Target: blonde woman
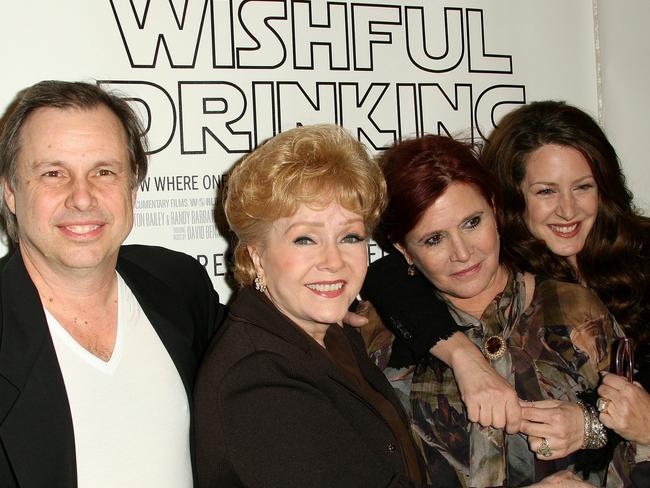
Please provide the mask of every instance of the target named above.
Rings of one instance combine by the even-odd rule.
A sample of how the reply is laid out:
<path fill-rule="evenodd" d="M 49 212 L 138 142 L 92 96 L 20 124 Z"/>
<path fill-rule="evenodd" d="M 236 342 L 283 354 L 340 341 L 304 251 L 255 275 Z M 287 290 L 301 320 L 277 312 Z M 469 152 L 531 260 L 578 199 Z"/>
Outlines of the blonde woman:
<path fill-rule="evenodd" d="M 386 189 L 380 169 L 368 156 L 363 146 L 344 130 L 331 124 L 296 128 L 276 136 L 239 163 L 230 174 L 224 206 L 228 222 L 238 238 L 235 253 L 235 277 L 241 287 L 227 319 L 203 362 L 196 385 L 197 472 L 200 486 L 364 488 L 420 486 L 423 480 L 419 458 L 406 425 L 406 418 L 385 377 L 369 362 L 359 333 L 339 324 L 359 291 L 365 276 L 368 259 L 366 241 L 385 205 Z"/>

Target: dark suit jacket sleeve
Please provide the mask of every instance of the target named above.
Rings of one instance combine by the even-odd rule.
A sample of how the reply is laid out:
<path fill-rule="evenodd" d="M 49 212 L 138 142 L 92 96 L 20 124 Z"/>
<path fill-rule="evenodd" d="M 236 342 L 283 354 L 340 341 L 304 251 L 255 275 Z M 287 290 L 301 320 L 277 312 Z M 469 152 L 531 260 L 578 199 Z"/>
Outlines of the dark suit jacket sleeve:
<path fill-rule="evenodd" d="M 389 366 L 402 367 L 414 364 L 427 355 L 432 347 L 441 339 L 446 339 L 459 330 L 448 311 L 447 307 L 435 294 L 436 288 L 418 271 L 415 276 L 408 276 L 406 263 L 402 256 L 395 251 L 370 264 L 361 293 L 363 298 L 371 302 L 384 323 L 395 335 Z"/>
<path fill-rule="evenodd" d="M 309 377 L 294 369 L 285 358 L 275 353 L 263 351 L 254 353 L 242 359 L 228 371 L 220 387 L 215 412 L 203 411 L 201 416 L 216 424 L 206 430 L 222 433 L 220 441 L 225 447 L 230 464 L 244 486 L 254 488 L 319 487 L 325 488 L 388 487 L 408 487 L 413 485 L 403 476 L 390 471 L 366 442 L 350 425 L 345 417 L 319 389 Z M 199 473 L 199 486 L 214 486 Z"/>

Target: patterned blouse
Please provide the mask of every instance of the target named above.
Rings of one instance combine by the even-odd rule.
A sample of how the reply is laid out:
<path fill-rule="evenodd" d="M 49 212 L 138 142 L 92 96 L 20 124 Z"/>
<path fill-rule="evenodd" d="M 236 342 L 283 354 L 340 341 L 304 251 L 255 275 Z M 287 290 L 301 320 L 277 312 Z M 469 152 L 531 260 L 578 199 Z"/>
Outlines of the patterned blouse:
<path fill-rule="evenodd" d="M 549 280 L 540 280 L 536 284 L 531 304 L 525 308 L 525 285 L 522 273 L 511 273 L 506 287 L 487 308 L 479 320 L 447 303 L 452 315 L 465 334 L 483 350 L 485 340 L 493 336 L 502 337 L 506 346 L 503 355 L 491 361 L 492 366 L 513 385 L 521 399 L 531 401 L 550 399 L 577 401 L 581 392 L 597 388 L 600 370 L 608 370 L 612 338 L 622 334 L 615 320 L 593 292 L 578 285 Z M 529 448 L 525 434 L 508 435 L 504 430 L 481 426 L 468 421 L 467 414 L 451 369 L 433 356 L 416 366 L 412 379 L 409 401 L 413 428 L 425 459 L 433 461 L 428 463 L 428 474 L 434 486 L 490 487 L 507 486 L 526 486 L 562 469 L 571 469 L 575 463 L 577 453 L 556 461 L 539 461 Z M 437 483 L 448 462 L 455 470 L 457 479 Z M 589 481 L 599 486 L 605 476 L 604 469 L 590 475 Z"/>

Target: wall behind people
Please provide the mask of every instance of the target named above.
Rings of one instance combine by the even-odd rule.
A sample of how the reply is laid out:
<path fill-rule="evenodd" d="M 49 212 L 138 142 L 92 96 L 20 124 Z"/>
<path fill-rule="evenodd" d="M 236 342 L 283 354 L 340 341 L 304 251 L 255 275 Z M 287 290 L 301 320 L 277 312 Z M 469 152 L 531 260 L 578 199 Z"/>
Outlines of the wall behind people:
<path fill-rule="evenodd" d="M 398 137 L 424 132 L 460 134 L 477 139 L 487 134 L 502 115 L 524 101 L 552 98 L 566 100 L 596 115 L 598 108 L 593 6 L 591 1 L 482 0 L 466 1 L 399 0 L 334 1 L 274 0 L 125 0 L 37 2 L 33 0 L 3 4 L 3 27 L 0 31 L 3 73 L 0 107 L 7 107 L 18 90 L 41 79 L 94 80 L 107 88 L 120 91 L 137 108 L 147 128 L 152 154 L 150 173 L 141 186 L 136 206 L 135 227 L 128 241 L 162 245 L 194 255 L 207 268 L 221 296 L 230 294 L 225 279 L 227 242 L 218 233 L 213 221 L 215 194 L 224 183 L 223 173 L 238 159 L 268 137 L 299 124 L 334 122 L 345 126 L 374 152 L 389 145 Z M 382 251 L 371 243 L 370 260 L 378 259 Z"/>
<path fill-rule="evenodd" d="M 602 116 L 603 126 L 615 147 L 624 166 L 628 184 L 635 196 L 636 203 L 644 210 L 646 215 L 650 215 L 650 159 L 647 140 L 650 133 L 650 94 L 647 83 L 650 79 L 650 31 L 646 22 L 650 17 L 650 3 L 645 0 L 629 0 L 623 4 L 606 0 L 597 0 L 600 49 L 600 59 L 602 86 Z"/>

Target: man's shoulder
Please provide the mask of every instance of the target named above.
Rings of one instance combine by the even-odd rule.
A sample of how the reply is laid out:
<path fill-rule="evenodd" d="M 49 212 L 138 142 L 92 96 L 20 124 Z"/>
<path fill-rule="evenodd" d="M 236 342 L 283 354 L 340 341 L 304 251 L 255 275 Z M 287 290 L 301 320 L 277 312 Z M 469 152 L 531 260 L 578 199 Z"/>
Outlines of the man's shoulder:
<path fill-rule="evenodd" d="M 129 262 L 143 268 L 156 274 L 158 272 L 173 272 L 183 270 L 187 272 L 187 267 L 198 269 L 202 267 L 197 260 L 185 253 L 158 246 L 144 245 L 121 245 L 119 256 L 120 260 Z"/>
<path fill-rule="evenodd" d="M 0 273 L 4 272 L 5 269 L 7 269 L 9 263 L 13 261 L 15 261 L 15 259 L 11 259 L 17 254 L 19 255 L 19 251 L 15 250 L 9 250 L 5 255 L 0 258 Z"/>
<path fill-rule="evenodd" d="M 0 295 L 4 296 L 8 294 L 18 294 L 18 296 L 26 296 L 27 293 L 36 296 L 34 285 L 26 269 L 19 250 L 12 250 L 0 259 Z"/>
<path fill-rule="evenodd" d="M 119 253 L 120 258 L 128 259 L 137 262 L 150 262 L 154 264 L 171 260 L 195 260 L 192 257 L 182 252 L 159 246 L 136 244 L 130 244 L 126 245 L 121 245 Z"/>
<path fill-rule="evenodd" d="M 14 253 L 10 251 L 0 259 L 0 273 L 4 269 L 10 258 L 11 258 L 13 254 Z"/>
<path fill-rule="evenodd" d="M 183 304 L 195 315 L 204 312 L 208 314 L 207 325 L 210 329 L 205 338 L 205 346 L 223 319 L 224 307 L 219 304 L 218 295 L 206 270 L 196 259 L 184 253 L 156 246 L 140 245 L 123 245 L 120 250 L 117 266 L 117 271 L 139 300 L 147 298 L 155 303 L 165 302 L 168 306 Z"/>
<path fill-rule="evenodd" d="M 210 281 L 205 269 L 196 259 L 184 253 L 157 246 L 141 245 L 123 245 L 120 249 L 118 263 L 118 272 L 123 273 L 146 273 L 174 287 L 181 287 L 198 282 Z"/>

